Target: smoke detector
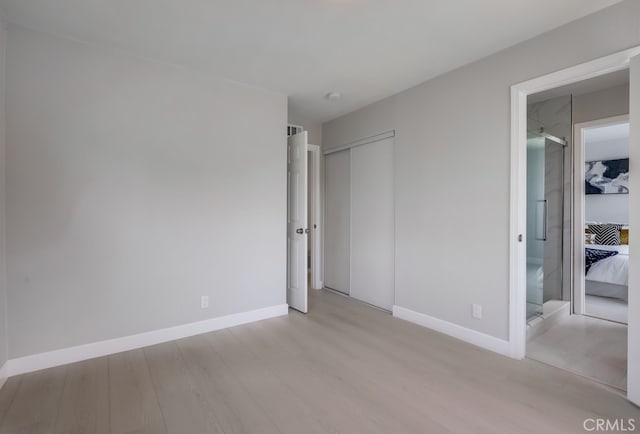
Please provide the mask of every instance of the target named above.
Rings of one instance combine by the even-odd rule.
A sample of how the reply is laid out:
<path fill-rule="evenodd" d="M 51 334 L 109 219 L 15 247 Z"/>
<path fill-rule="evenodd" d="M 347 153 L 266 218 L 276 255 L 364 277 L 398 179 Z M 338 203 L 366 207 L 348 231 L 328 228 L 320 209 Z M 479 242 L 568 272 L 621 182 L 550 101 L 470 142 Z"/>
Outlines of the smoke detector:
<path fill-rule="evenodd" d="M 325 99 L 330 100 L 338 100 L 342 98 L 342 94 L 340 92 L 332 91 L 333 92 L 329 92 L 325 95 Z"/>

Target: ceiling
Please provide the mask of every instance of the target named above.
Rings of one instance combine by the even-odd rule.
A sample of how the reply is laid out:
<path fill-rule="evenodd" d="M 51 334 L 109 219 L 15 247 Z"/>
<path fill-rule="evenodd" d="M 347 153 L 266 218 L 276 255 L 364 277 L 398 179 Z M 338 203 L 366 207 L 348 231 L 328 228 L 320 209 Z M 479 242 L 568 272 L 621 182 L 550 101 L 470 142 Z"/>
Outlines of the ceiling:
<path fill-rule="evenodd" d="M 208 71 L 218 76 L 276 91 L 289 95 L 290 113 L 295 113 L 296 118 L 318 123 L 331 119 L 413 86 L 435 76 L 483 57 L 615 3 L 620 0 L 313 0 L 0 0 L 0 7 L 9 21 L 47 32 L 126 50 L 138 55 Z M 344 94 L 341 100 L 326 100 L 324 94 L 335 90 Z"/>

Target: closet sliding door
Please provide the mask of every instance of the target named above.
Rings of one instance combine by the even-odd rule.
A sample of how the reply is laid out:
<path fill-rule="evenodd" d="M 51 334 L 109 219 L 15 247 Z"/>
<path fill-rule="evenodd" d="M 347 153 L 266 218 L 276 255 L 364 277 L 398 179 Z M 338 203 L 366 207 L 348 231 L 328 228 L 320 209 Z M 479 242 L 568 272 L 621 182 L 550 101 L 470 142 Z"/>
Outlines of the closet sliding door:
<path fill-rule="evenodd" d="M 395 210 L 394 187 L 394 143 L 393 136 L 358 144 L 348 149 L 326 154 L 325 159 L 325 285 L 329 288 L 348 294 L 352 297 L 383 309 L 391 310 L 395 300 Z"/>
<path fill-rule="evenodd" d="M 395 241 L 394 165 L 393 137 L 351 148 L 351 287 L 350 296 L 386 310 L 391 310 L 394 303 Z"/>
<path fill-rule="evenodd" d="M 348 294 L 350 290 L 350 231 L 351 227 L 350 166 L 350 149 L 325 155 L 325 262 L 324 279 L 326 287 Z"/>

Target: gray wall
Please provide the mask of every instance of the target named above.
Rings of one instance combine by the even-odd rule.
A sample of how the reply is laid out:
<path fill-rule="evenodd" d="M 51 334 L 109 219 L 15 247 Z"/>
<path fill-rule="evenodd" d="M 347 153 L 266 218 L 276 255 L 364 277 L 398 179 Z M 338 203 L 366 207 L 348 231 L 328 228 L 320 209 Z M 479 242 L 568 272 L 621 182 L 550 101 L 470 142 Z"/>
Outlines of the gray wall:
<path fill-rule="evenodd" d="M 504 339 L 508 339 L 508 329 L 510 121 L 510 86 L 517 83 L 640 44 L 640 2 L 629 0 L 446 74 L 323 125 L 323 146 L 330 148 L 391 129 L 396 129 L 396 301 L 397 305 Z M 479 321 L 471 317 L 471 303 L 483 304 L 483 319 Z"/>
<path fill-rule="evenodd" d="M 287 97 L 185 69 L 10 26 L 8 39 L 7 194 L 9 341 L 11 358 L 285 303 L 286 239 L 286 144 Z M 210 295 L 210 309 L 200 310 L 200 295 Z"/>
<path fill-rule="evenodd" d="M 0 16 L 0 368 L 4 365 L 8 358 L 8 329 L 6 287 L 6 237 L 5 224 L 6 220 L 5 203 L 5 184 L 6 174 L 5 163 L 6 143 L 5 114 L 5 65 L 6 35 L 5 25 Z"/>

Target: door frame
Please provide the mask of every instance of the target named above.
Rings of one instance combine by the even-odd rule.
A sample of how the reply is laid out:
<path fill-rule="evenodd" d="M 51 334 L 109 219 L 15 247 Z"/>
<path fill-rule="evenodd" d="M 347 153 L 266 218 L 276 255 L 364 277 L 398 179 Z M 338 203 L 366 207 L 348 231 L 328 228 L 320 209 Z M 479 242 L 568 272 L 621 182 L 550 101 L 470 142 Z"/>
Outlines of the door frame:
<path fill-rule="evenodd" d="M 585 223 L 585 142 L 584 131 L 588 129 L 621 124 L 625 123 L 629 123 L 629 115 L 621 115 L 575 124 L 574 129 L 574 158 L 573 165 L 574 169 L 573 186 L 573 252 L 583 252 L 585 247 L 584 225 Z M 585 290 L 584 255 L 579 254 L 573 255 L 573 313 L 582 315 L 586 314 L 585 299 L 586 301 Z"/>
<path fill-rule="evenodd" d="M 632 57 L 640 55 L 640 45 L 632 48 L 526 81 L 511 86 L 511 134 L 510 203 L 509 257 L 509 355 L 516 359 L 523 359 L 526 354 L 526 187 L 527 182 L 526 160 L 527 138 L 527 96 L 532 94 L 628 68 Z"/>
<path fill-rule="evenodd" d="M 309 188 L 310 194 L 308 198 L 310 211 L 309 215 L 310 225 L 310 235 L 309 239 L 311 255 L 311 288 L 318 290 L 323 288 L 323 276 L 322 233 L 321 174 L 321 163 L 322 155 L 320 146 L 308 144 L 308 149 L 310 168 L 308 176 L 309 178 Z"/>

